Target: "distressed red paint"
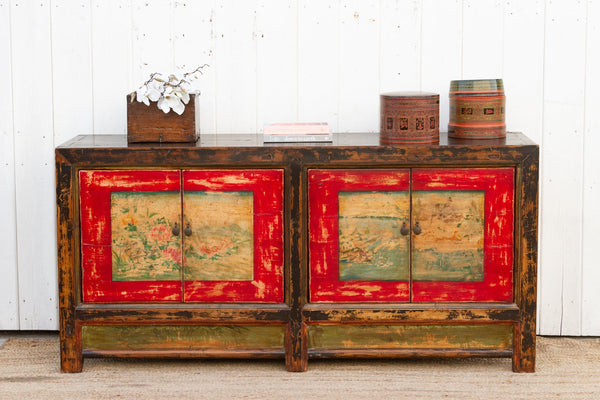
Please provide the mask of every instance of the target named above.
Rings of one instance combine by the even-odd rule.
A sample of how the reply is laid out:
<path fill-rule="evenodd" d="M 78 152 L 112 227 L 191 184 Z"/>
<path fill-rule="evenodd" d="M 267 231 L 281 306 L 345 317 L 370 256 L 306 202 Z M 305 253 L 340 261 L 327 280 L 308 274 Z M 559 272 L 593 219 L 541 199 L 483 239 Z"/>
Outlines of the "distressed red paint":
<path fill-rule="evenodd" d="M 206 170 L 183 171 L 183 190 L 232 191 L 252 191 L 254 195 L 254 277 L 252 281 L 112 281 L 111 226 L 111 193 L 119 191 L 151 192 L 170 191 L 181 192 L 181 170 L 130 170 L 98 171 L 80 171 L 80 202 L 82 257 L 82 289 L 84 302 L 138 302 L 155 301 L 178 302 L 283 302 L 283 170 L 228 171 Z M 173 240 L 181 240 L 179 236 Z"/>
<path fill-rule="evenodd" d="M 112 281 L 111 224 L 111 193 L 120 191 L 149 192 L 180 190 L 180 172 L 175 170 L 131 170 L 105 171 L 97 170 L 95 171 L 80 171 L 80 201 L 82 256 L 82 293 L 84 302 L 128 302 L 151 301 L 170 301 L 177 302 L 182 300 L 181 281 Z"/>
<path fill-rule="evenodd" d="M 424 169 L 400 170 L 309 170 L 310 296 L 311 302 L 399 302 L 490 301 L 507 302 L 512 301 L 513 289 L 513 243 L 514 171 L 510 168 L 471 168 L 467 169 Z M 409 191 L 412 173 L 412 191 L 452 190 L 469 191 L 483 191 L 485 196 L 484 215 L 484 279 L 476 282 L 430 281 L 340 281 L 339 274 L 338 195 L 340 191 Z"/>
<path fill-rule="evenodd" d="M 510 168 L 471 168 L 467 169 L 412 169 L 412 189 L 421 191 L 434 190 L 476 190 L 485 192 L 484 235 L 484 279 L 480 282 L 438 282 L 412 281 L 412 300 L 416 302 L 449 301 L 487 301 L 510 302 L 513 296 L 513 256 L 514 170 Z"/>
<path fill-rule="evenodd" d="M 309 188 L 309 206 L 310 298 L 312 302 L 409 302 L 409 281 L 339 281 L 338 195 L 340 191 L 408 191 L 410 187 L 410 173 L 408 169 L 401 170 L 310 170 L 308 178 Z"/>
<path fill-rule="evenodd" d="M 254 272 L 252 281 L 184 281 L 184 298 L 186 302 L 283 302 L 283 170 L 226 171 L 213 170 L 185 170 L 183 174 L 183 191 L 252 191 L 254 202 Z"/>

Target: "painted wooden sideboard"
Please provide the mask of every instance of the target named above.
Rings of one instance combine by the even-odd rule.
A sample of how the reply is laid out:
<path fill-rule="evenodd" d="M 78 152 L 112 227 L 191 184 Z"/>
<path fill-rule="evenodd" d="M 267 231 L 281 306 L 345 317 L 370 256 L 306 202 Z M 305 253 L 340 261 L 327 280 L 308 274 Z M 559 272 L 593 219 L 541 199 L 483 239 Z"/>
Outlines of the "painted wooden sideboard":
<path fill-rule="evenodd" d="M 140 357 L 282 357 L 289 371 L 305 371 L 310 358 L 337 357 L 491 356 L 512 358 L 514 372 L 534 372 L 537 250 L 538 147 L 522 134 L 509 132 L 506 139 L 472 141 L 448 139 L 443 133 L 438 145 L 379 146 L 379 134 L 337 134 L 330 144 L 265 145 L 257 135 L 203 136 L 197 144 L 127 144 L 125 135 L 79 136 L 56 149 L 61 368 L 66 372 L 81 372 L 84 357 L 105 356 Z"/>

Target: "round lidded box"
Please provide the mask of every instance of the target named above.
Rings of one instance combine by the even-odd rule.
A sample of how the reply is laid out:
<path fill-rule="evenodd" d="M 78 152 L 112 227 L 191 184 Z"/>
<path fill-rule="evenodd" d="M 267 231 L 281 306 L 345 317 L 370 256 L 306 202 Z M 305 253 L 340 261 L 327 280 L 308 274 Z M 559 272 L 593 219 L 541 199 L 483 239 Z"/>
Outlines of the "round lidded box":
<path fill-rule="evenodd" d="M 502 138 L 506 136 L 505 112 L 505 97 L 502 79 L 483 79 L 481 80 L 454 80 L 450 82 L 449 101 L 450 107 L 449 114 L 448 135 L 453 138 L 468 139 L 491 139 Z"/>
<path fill-rule="evenodd" d="M 424 92 L 393 92 L 380 94 L 380 144 L 411 144 L 434 143 L 439 141 L 439 94 Z"/>

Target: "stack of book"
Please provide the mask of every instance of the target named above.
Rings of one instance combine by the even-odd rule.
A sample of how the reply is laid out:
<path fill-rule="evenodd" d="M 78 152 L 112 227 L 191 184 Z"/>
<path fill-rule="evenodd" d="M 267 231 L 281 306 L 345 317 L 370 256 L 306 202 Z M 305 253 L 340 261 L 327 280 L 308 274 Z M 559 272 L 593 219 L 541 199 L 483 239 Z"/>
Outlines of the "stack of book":
<path fill-rule="evenodd" d="M 269 124 L 264 127 L 264 143 L 280 143 L 303 142 L 332 142 L 332 135 L 327 123 L 278 123 L 274 124 Z"/>

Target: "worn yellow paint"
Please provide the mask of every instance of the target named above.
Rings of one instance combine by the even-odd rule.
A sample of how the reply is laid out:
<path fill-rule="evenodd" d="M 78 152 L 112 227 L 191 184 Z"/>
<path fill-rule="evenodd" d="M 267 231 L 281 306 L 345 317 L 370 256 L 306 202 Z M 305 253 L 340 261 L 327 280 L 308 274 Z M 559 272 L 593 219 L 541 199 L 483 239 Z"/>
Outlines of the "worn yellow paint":
<path fill-rule="evenodd" d="M 200 187 L 205 188 L 209 190 L 212 189 L 216 191 L 221 190 L 224 184 L 243 185 L 250 185 L 255 184 L 255 179 L 251 177 L 246 177 L 233 173 L 225 176 L 209 178 L 208 179 L 196 178 L 188 176 L 186 178 L 186 182 L 191 186 L 196 187 Z"/>
<path fill-rule="evenodd" d="M 87 350 L 196 350 L 216 349 L 221 350 L 284 349 L 285 325 L 180 325 L 176 326 L 146 325 L 84 325 L 82 329 L 82 336 L 83 348 Z"/>
<path fill-rule="evenodd" d="M 513 325 L 496 324 L 492 325 L 308 325 L 308 348 L 317 350 L 332 349 L 476 349 L 508 349 L 512 348 L 513 332 Z"/>
<path fill-rule="evenodd" d="M 134 174 L 138 172 L 137 170 L 134 171 L 121 171 L 117 174 L 112 174 L 108 176 L 93 175 L 93 187 L 100 187 L 111 188 L 118 187 L 122 190 L 130 189 L 135 190 L 139 187 L 138 176 Z M 179 175 L 175 175 L 174 177 L 170 176 L 165 176 L 161 178 L 161 184 L 168 186 L 179 183 Z M 165 172 L 169 171 L 163 170 Z"/>
<path fill-rule="evenodd" d="M 422 230 L 421 234 L 413 236 L 413 279 L 417 280 L 466 281 L 482 281 L 484 270 L 483 260 L 484 236 L 484 211 L 485 197 L 483 191 L 413 191 L 413 226 L 418 222 Z"/>
<path fill-rule="evenodd" d="M 186 191 L 184 195 L 184 229 L 188 222 L 192 230 L 192 236 L 184 236 L 185 262 L 184 276 L 186 280 L 209 280 L 213 281 L 224 280 L 241 280 L 252 281 L 254 272 L 254 216 L 253 193 L 249 191 L 216 192 L 204 191 Z"/>

